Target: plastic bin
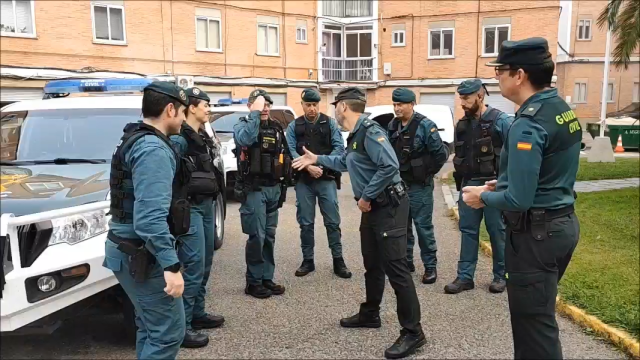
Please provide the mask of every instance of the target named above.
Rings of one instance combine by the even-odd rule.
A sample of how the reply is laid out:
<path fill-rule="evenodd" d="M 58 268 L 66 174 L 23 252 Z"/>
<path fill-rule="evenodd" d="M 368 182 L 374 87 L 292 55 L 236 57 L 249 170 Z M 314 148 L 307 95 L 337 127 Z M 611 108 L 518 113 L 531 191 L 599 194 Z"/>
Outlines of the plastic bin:
<path fill-rule="evenodd" d="M 618 135 L 622 135 L 622 144 L 625 149 L 640 149 L 640 120 L 632 118 L 609 118 L 606 120 L 607 124 L 604 132 L 604 136 L 608 136 L 613 147 L 617 146 Z M 587 130 L 593 138 L 600 136 L 600 122 L 595 123 L 587 123 Z"/>

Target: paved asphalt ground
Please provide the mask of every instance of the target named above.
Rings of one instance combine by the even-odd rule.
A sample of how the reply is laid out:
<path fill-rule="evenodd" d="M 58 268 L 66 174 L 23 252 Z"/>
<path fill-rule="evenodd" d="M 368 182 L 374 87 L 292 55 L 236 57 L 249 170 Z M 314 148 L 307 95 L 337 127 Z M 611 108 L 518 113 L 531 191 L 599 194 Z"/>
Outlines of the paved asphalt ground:
<path fill-rule="evenodd" d="M 333 275 L 330 254 L 319 211 L 316 223 L 316 272 L 302 278 L 295 277 L 294 273 L 301 260 L 298 228 L 295 217 L 295 193 L 290 189 L 287 202 L 281 210 L 276 243 L 276 281 L 286 286 L 286 294 L 266 300 L 253 299 L 244 294 L 244 251 L 245 235 L 241 234 L 237 203 L 230 203 L 226 223 L 226 243 L 216 254 L 207 303 L 208 310 L 223 314 L 227 319 L 224 327 L 209 332 L 211 340 L 209 346 L 199 349 L 180 350 L 179 358 L 283 358 L 319 359 L 324 358 L 381 358 L 386 347 L 394 342 L 399 333 L 395 309 L 396 300 L 391 287 L 387 286 L 382 308 L 382 329 L 340 329 L 339 318 L 354 314 L 364 297 L 364 281 L 358 229 L 360 214 L 355 204 L 349 182 L 340 191 L 344 255 L 347 263 L 354 275 L 350 280 L 341 279 Z M 480 255 L 476 278 L 476 289 L 455 296 L 443 294 L 443 287 L 455 278 L 459 244 L 459 235 L 456 222 L 448 216 L 440 187 L 436 185 L 434 220 L 438 249 L 438 282 L 433 285 L 420 284 L 421 268 L 414 276 L 422 308 L 422 323 L 428 338 L 428 344 L 417 354 L 417 358 L 513 358 L 511 333 L 506 293 L 494 296 L 487 291 L 491 278 L 490 260 Z M 2 337 L 1 358 L 59 359 L 66 358 L 135 358 L 134 347 L 125 340 L 120 316 L 96 316 L 78 318 L 67 322 L 51 336 Z M 577 326 L 559 317 L 561 335 L 565 358 L 605 359 L 626 357 L 603 341 L 586 334 Z M 449 162 L 443 171 L 451 167 Z"/>

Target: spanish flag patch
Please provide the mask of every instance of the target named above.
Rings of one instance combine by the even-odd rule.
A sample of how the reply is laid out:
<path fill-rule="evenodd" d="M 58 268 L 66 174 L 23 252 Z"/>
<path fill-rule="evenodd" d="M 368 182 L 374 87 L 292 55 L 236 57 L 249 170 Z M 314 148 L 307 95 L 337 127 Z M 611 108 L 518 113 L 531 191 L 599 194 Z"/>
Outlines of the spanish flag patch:
<path fill-rule="evenodd" d="M 517 149 L 519 150 L 523 150 L 530 151 L 532 147 L 532 144 L 530 143 L 522 142 L 518 142 L 517 145 Z"/>
<path fill-rule="evenodd" d="M 376 140 L 379 142 L 382 142 L 386 139 L 384 137 L 380 137 Z"/>
<path fill-rule="evenodd" d="M 432 133 L 436 131 L 438 129 L 434 127 L 435 128 L 433 128 L 430 130 Z"/>

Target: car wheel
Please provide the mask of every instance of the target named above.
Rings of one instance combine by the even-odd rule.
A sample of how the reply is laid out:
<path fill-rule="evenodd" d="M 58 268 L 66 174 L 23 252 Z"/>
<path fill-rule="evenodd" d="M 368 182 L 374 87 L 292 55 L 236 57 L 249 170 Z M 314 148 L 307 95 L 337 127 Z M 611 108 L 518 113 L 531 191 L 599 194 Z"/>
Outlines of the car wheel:
<path fill-rule="evenodd" d="M 226 204 L 222 193 L 219 193 L 216 199 L 215 214 L 215 240 L 214 249 L 217 250 L 221 248 L 223 244 L 225 231 L 224 226 L 224 222 L 226 210 Z"/>

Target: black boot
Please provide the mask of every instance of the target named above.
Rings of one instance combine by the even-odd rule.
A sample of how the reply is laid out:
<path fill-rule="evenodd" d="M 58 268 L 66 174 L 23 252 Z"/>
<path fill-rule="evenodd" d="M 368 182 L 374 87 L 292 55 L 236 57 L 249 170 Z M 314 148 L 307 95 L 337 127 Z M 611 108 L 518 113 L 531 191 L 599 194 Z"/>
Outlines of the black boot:
<path fill-rule="evenodd" d="M 271 290 L 265 288 L 262 284 L 258 285 L 248 284 L 247 285 L 245 289 L 245 294 L 261 299 L 269 298 L 272 294 Z"/>
<path fill-rule="evenodd" d="M 444 291 L 448 294 L 457 294 L 461 292 L 466 290 L 470 290 L 474 288 L 474 282 L 471 280 L 463 280 L 459 278 L 456 278 L 453 282 L 445 286 Z"/>
<path fill-rule="evenodd" d="M 338 276 L 345 279 L 353 277 L 352 276 L 352 274 L 347 267 L 342 257 L 338 257 L 340 258 L 335 258 L 333 259 L 333 263 L 334 273 Z"/>
<path fill-rule="evenodd" d="M 379 315 L 363 315 L 359 313 L 354 315 L 340 320 L 340 326 L 347 328 L 381 328 L 381 321 Z"/>
<path fill-rule="evenodd" d="M 397 359 L 406 357 L 412 354 L 419 348 L 426 344 L 426 337 L 422 331 L 418 334 L 412 334 L 403 329 L 400 336 L 392 346 L 388 348 L 385 352 L 385 358 L 390 359 Z"/>
<path fill-rule="evenodd" d="M 223 316 L 206 314 L 205 316 L 197 318 L 192 319 L 191 325 L 193 329 L 197 330 L 204 329 L 211 329 L 220 327 L 224 324 L 225 320 Z"/>
<path fill-rule="evenodd" d="M 492 293 L 503 293 L 506 287 L 506 281 L 502 279 L 494 279 L 491 284 L 488 290 Z"/>
<path fill-rule="evenodd" d="M 271 280 L 263 280 L 263 285 L 266 289 L 270 290 L 273 295 L 280 295 L 284 294 L 285 290 L 285 287 L 281 285 L 276 284 Z"/>
<path fill-rule="evenodd" d="M 305 259 L 300 266 L 295 272 L 295 276 L 300 277 L 304 276 L 315 270 L 314 260 L 313 259 L 309 259 L 309 260 Z"/>
<path fill-rule="evenodd" d="M 422 283 L 425 284 L 432 284 L 436 282 L 437 278 L 437 270 L 434 268 L 427 268 L 422 278 Z"/>
<path fill-rule="evenodd" d="M 181 346 L 185 348 L 198 348 L 203 347 L 208 345 L 209 339 L 208 335 L 191 329 L 187 329 Z"/>

